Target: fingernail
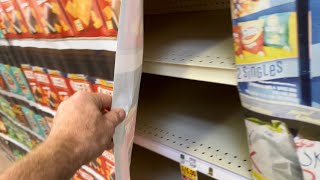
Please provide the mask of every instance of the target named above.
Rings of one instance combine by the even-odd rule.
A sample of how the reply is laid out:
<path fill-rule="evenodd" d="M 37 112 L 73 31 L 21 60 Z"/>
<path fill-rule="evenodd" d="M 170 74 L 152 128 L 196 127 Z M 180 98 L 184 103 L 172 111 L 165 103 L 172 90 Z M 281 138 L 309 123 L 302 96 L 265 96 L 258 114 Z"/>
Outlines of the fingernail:
<path fill-rule="evenodd" d="M 121 119 L 125 119 L 126 115 L 126 113 L 123 109 L 119 109 L 118 112 L 119 116 Z"/>

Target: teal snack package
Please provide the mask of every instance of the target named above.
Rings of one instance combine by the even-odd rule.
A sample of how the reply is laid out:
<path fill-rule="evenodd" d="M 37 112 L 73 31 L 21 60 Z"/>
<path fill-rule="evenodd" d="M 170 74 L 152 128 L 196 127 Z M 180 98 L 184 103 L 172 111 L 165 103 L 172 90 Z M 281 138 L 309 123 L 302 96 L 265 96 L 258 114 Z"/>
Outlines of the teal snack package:
<path fill-rule="evenodd" d="M 35 120 L 39 123 L 41 130 L 42 131 L 46 134 L 44 135 L 48 135 L 50 131 L 50 129 L 47 123 L 43 117 L 39 114 L 35 114 L 34 116 Z"/>
<path fill-rule="evenodd" d="M 12 72 L 18 83 L 21 89 L 21 94 L 27 98 L 29 100 L 34 101 L 34 98 L 32 93 L 30 89 L 27 81 L 20 68 L 13 66 L 11 66 L 11 68 Z"/>
<path fill-rule="evenodd" d="M 282 48 L 288 51 L 290 51 L 289 38 L 289 21 L 290 13 L 286 12 L 284 13 L 278 13 L 260 17 L 259 19 L 265 20 L 264 21 L 264 45 L 266 46 L 278 48 Z"/>
<path fill-rule="evenodd" d="M 22 94 L 21 89 L 11 70 L 10 66 L 6 64 L 0 63 L 0 72 L 7 86 L 10 91 L 11 92 L 17 94 Z"/>
<path fill-rule="evenodd" d="M 26 107 L 22 106 L 21 107 L 21 108 L 24 114 L 27 119 L 29 124 L 33 131 L 40 135 L 40 136 L 45 137 L 45 134 L 41 127 L 39 122 L 37 121 L 35 117 L 35 113 L 30 109 Z"/>

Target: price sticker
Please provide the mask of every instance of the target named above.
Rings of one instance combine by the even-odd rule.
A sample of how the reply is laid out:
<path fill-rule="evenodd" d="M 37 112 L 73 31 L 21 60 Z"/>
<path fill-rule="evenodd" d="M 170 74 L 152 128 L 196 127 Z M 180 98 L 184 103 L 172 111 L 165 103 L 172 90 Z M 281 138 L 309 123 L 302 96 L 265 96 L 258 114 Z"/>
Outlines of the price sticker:
<path fill-rule="evenodd" d="M 198 180 L 197 172 L 195 168 L 191 168 L 184 165 L 180 164 L 180 167 L 183 180 Z"/>

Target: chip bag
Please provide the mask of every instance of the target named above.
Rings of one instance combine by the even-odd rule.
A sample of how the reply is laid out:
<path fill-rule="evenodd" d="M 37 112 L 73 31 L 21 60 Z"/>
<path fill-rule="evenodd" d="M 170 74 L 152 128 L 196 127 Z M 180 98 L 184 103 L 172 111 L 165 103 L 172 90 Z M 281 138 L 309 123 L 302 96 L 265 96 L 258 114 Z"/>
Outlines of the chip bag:
<path fill-rule="evenodd" d="M 116 36 L 119 24 L 119 15 L 120 17 L 119 11 L 121 10 L 117 10 L 120 8 L 121 2 L 120 0 L 97 0 L 104 22 L 105 20 L 106 28 L 107 26 L 109 36 Z"/>
<path fill-rule="evenodd" d="M 2 31 L 6 38 L 12 38 L 16 37 L 16 33 L 14 29 L 14 27 L 10 20 L 9 21 L 9 16 L 8 18 L 7 14 L 2 7 L 0 3 L 0 13 L 1 25 Z M 1 4 L 1 0 L 0 2 Z"/>
<path fill-rule="evenodd" d="M 29 30 L 29 32 L 33 34 L 33 37 L 38 38 L 45 38 L 44 29 L 44 28 L 41 23 L 40 20 L 39 16 L 36 11 L 34 5 L 27 0 L 17 0 L 17 2 L 19 5 L 21 12 L 22 13 Z"/>
<path fill-rule="evenodd" d="M 72 25 L 75 32 L 76 36 L 87 37 L 109 36 L 111 35 L 108 31 L 106 26 L 104 22 L 97 3 L 95 0 L 61 0 L 62 5 L 69 20 Z"/>
<path fill-rule="evenodd" d="M 257 54 L 261 56 L 264 56 L 265 54 L 263 48 L 263 36 L 263 29 L 264 21 L 261 19 L 257 20 L 239 23 L 239 25 L 241 29 L 241 42 L 243 45 L 243 49 L 253 54 Z"/>
<path fill-rule="evenodd" d="M 16 38 L 29 38 L 33 36 L 29 33 L 28 27 L 26 23 L 18 5 L 14 0 L 1 0 L 1 4 L 3 8 L 4 11 L 6 12 L 8 19 L 11 23 L 16 33 L 15 39 Z"/>
<path fill-rule="evenodd" d="M 31 0 L 40 18 L 40 23 L 41 21 L 43 28 L 44 26 L 45 33 L 48 38 L 69 37 L 74 35 L 73 31 L 59 3 L 57 0 Z"/>
<path fill-rule="evenodd" d="M 265 20 L 264 21 L 264 45 L 267 46 L 278 48 L 282 48 L 288 51 L 290 51 L 289 38 L 289 21 L 290 13 L 276 13 L 278 14 L 274 14 L 260 17 L 259 19 Z"/>
<path fill-rule="evenodd" d="M 249 149 L 250 157 L 252 165 L 252 175 L 254 179 L 261 180 L 284 180 L 288 179 L 293 180 L 302 180 L 302 171 L 299 164 L 299 160 L 297 156 L 292 136 L 288 131 L 284 123 L 277 121 L 272 121 L 271 124 L 264 122 L 254 118 L 250 118 L 245 120 L 245 122 L 247 129 Z"/>

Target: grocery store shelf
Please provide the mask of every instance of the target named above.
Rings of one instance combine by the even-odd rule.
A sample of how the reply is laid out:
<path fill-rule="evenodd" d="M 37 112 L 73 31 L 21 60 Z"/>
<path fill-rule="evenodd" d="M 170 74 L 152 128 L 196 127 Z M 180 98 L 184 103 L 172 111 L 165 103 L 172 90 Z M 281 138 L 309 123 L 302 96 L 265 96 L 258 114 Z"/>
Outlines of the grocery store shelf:
<path fill-rule="evenodd" d="M 215 10 L 213 11 L 181 13 L 173 14 L 149 15 L 145 16 L 145 38 L 144 55 L 143 72 L 147 73 L 174 77 L 211 82 L 232 85 L 236 85 L 236 73 L 233 52 L 233 44 L 231 28 L 230 14 L 229 10 Z"/>
<path fill-rule="evenodd" d="M 22 125 L 18 122 L 14 120 L 9 116 L 4 113 L 4 112 L 0 110 L 0 115 L 4 116 L 14 124 L 20 128 L 34 136 L 38 139 L 42 141 L 44 141 L 44 138 L 39 135 L 30 129 Z"/>
<path fill-rule="evenodd" d="M 17 141 L 2 133 L 0 133 L 0 137 L 14 144 L 27 152 L 28 152 L 32 151 L 27 147 L 21 143 Z"/>
<path fill-rule="evenodd" d="M 116 51 L 117 47 L 117 41 L 116 39 L 104 38 L 65 38 L 63 39 L 12 39 L 10 40 L 0 39 L 0 45 L 10 46 L 31 47 L 40 48 L 61 49 L 82 49 L 97 50 L 101 50 Z"/>
<path fill-rule="evenodd" d="M 315 108 L 307 106 L 298 105 L 294 104 L 282 103 L 278 101 L 273 101 L 265 100 L 248 96 L 249 95 L 242 94 L 240 95 L 241 99 L 242 106 L 252 111 L 270 116 L 282 118 L 287 119 L 299 121 L 320 126 L 320 109 Z"/>
<path fill-rule="evenodd" d="M 52 115 L 53 116 L 55 116 L 56 112 L 56 111 L 53 110 L 48 107 L 46 107 L 36 103 L 36 102 L 28 100 L 27 98 L 21 95 L 14 94 L 14 93 L 3 90 L 0 90 L 0 95 L 2 95 L 13 98 L 21 100 L 27 103 L 29 103 L 29 105 L 35 107 L 40 110 L 42 110 L 42 111 Z"/>
<path fill-rule="evenodd" d="M 224 86 L 213 84 L 158 76 L 144 77 L 141 83 L 141 89 L 136 128 L 135 143 L 139 145 L 175 161 L 180 162 L 180 154 L 196 159 L 198 171 L 213 178 L 220 179 L 250 179 L 250 166 L 248 154 L 249 154 L 243 115 L 236 88 L 232 86 Z M 213 175 L 208 174 L 210 167 L 213 171 Z"/>

